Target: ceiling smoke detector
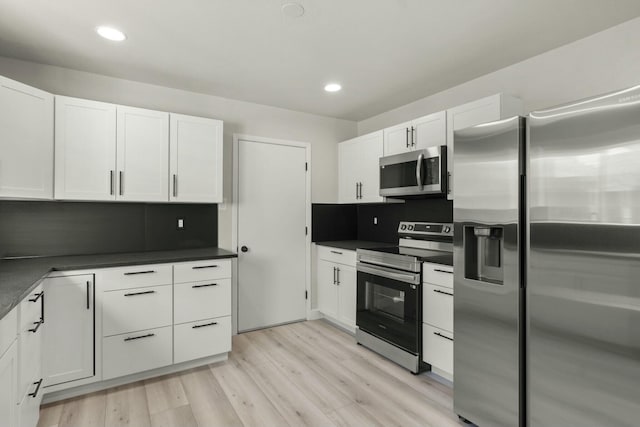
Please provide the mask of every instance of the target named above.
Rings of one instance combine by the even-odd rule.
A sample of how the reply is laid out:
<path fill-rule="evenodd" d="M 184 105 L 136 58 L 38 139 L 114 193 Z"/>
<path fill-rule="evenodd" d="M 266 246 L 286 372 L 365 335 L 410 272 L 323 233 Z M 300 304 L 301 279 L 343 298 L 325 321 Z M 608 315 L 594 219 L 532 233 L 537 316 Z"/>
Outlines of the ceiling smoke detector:
<path fill-rule="evenodd" d="M 300 17 L 304 15 L 305 11 L 304 7 L 300 3 L 292 2 L 289 2 L 282 4 L 281 8 L 284 16 L 292 18 L 296 18 Z"/>

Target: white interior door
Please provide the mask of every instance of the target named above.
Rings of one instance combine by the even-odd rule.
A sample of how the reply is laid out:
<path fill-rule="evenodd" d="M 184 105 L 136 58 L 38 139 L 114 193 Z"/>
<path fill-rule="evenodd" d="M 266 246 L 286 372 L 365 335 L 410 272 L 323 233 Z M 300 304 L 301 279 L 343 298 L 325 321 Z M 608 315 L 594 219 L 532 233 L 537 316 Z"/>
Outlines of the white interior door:
<path fill-rule="evenodd" d="M 238 227 L 238 331 L 245 331 L 305 319 L 306 315 L 305 291 L 306 287 L 306 245 L 307 173 L 305 169 L 306 151 L 303 147 L 239 139 L 238 144 L 238 181 L 237 185 Z M 246 246 L 246 253 L 241 249 Z"/>

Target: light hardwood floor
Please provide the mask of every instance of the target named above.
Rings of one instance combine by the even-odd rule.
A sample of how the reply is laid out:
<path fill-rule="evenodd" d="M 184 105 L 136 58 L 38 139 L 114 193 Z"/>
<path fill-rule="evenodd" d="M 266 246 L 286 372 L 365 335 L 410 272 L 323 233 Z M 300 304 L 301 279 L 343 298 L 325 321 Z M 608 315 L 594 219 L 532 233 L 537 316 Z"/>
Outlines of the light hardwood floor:
<path fill-rule="evenodd" d="M 45 406 L 41 410 L 40 427 L 166 427 L 263 426 L 428 426 L 441 427 L 462 425 L 452 410 L 452 389 L 424 375 L 415 376 L 376 354 L 356 344 L 354 338 L 322 321 L 308 321 L 238 335 L 233 338 L 233 348 L 228 361 L 107 390 Z"/>

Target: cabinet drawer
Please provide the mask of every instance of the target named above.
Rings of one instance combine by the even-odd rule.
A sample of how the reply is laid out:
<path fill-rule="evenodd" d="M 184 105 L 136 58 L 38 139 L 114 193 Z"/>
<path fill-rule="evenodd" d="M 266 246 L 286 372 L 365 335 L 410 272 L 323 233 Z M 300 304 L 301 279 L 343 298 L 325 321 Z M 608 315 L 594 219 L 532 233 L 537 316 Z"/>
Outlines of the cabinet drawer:
<path fill-rule="evenodd" d="M 44 297 L 42 284 L 37 287 L 25 298 L 20 302 L 18 311 L 19 321 L 19 328 L 20 334 L 36 327 L 42 316 L 43 301 Z"/>
<path fill-rule="evenodd" d="M 445 287 L 427 284 L 423 284 L 423 322 L 428 324 L 448 331 L 453 333 L 453 289 Z"/>
<path fill-rule="evenodd" d="M 174 323 L 177 324 L 231 315 L 231 279 L 218 279 L 210 281 L 198 282 L 176 284 L 174 287 Z"/>
<path fill-rule="evenodd" d="M 135 373 L 167 366 L 172 364 L 172 326 L 113 336 L 103 339 L 103 379 L 105 380 Z"/>
<path fill-rule="evenodd" d="M 172 266 L 167 264 L 157 264 L 155 265 L 146 265 L 134 266 L 100 270 L 96 273 L 96 284 L 101 291 L 136 288 L 148 286 L 165 285 L 172 284 Z"/>
<path fill-rule="evenodd" d="M 423 361 L 430 364 L 434 367 L 453 375 L 453 341 L 454 335 L 451 333 L 438 328 L 433 327 L 423 323 Z"/>
<path fill-rule="evenodd" d="M 318 254 L 318 258 L 332 262 L 348 265 L 355 267 L 356 265 L 356 251 L 346 250 L 337 248 L 322 246 L 317 246 Z"/>
<path fill-rule="evenodd" d="M 454 276 L 453 271 L 453 266 L 431 263 L 423 263 L 423 282 L 431 284 L 453 288 L 453 280 Z"/>
<path fill-rule="evenodd" d="M 207 260 L 194 262 L 174 264 L 174 283 L 180 283 L 210 280 L 224 278 L 231 278 L 231 260 Z"/>
<path fill-rule="evenodd" d="M 178 325 L 174 325 L 174 363 L 178 363 L 223 353 L 231 351 L 231 316 L 223 317 Z"/>
<path fill-rule="evenodd" d="M 112 291 L 102 293 L 103 315 L 103 336 L 108 336 L 172 325 L 172 285 L 159 286 Z"/>

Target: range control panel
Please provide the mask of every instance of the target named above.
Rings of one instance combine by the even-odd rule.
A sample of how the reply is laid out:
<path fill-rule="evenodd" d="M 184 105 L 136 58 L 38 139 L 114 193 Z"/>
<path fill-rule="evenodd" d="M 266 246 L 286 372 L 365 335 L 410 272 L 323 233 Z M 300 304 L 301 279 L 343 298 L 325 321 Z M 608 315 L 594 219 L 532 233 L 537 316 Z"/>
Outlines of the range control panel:
<path fill-rule="evenodd" d="M 414 222 L 401 221 L 397 230 L 399 234 L 410 235 L 420 235 L 443 236 L 453 236 L 453 224 L 449 223 L 436 223 Z"/>

